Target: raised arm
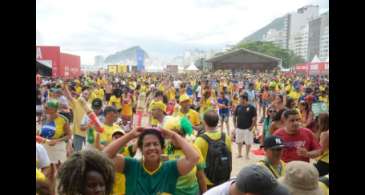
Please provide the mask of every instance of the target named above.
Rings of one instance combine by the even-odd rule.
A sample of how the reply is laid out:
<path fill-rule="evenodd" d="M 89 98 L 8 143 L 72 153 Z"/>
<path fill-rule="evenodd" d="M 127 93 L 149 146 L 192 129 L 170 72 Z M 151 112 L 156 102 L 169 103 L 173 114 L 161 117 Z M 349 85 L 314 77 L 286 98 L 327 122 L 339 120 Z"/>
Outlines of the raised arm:
<path fill-rule="evenodd" d="M 122 156 L 116 160 L 115 158 L 117 154 L 121 147 L 126 146 L 127 143 L 131 140 L 137 137 L 142 133 L 143 129 L 144 128 L 138 127 L 137 127 L 130 132 L 118 139 L 112 142 L 104 148 L 103 152 L 109 157 L 109 158 L 114 159 L 116 170 L 116 171 L 123 172 L 124 170 L 124 157 Z"/>
<path fill-rule="evenodd" d="M 192 144 L 191 144 L 186 140 L 182 137 L 176 133 L 168 130 L 162 129 L 161 130 L 162 132 L 165 137 L 168 138 L 175 140 L 176 142 L 181 148 L 185 156 L 185 157 L 178 160 L 177 163 L 177 167 L 180 174 L 181 175 L 185 175 L 190 172 L 193 168 L 198 163 L 199 159 L 199 154 L 193 146 Z"/>
<path fill-rule="evenodd" d="M 66 97 L 70 102 L 74 102 L 75 100 L 72 96 L 68 86 L 66 83 L 62 85 L 63 91 L 64 89 L 64 94 Z"/>

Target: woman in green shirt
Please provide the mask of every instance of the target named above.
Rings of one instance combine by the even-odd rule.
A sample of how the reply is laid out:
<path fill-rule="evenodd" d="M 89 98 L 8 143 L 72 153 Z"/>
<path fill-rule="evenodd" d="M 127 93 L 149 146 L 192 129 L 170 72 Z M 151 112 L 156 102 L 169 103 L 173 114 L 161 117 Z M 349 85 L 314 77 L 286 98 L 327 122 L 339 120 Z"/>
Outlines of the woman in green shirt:
<path fill-rule="evenodd" d="M 185 139 L 176 133 L 165 129 L 145 129 L 141 127 L 138 127 L 125 135 L 109 144 L 104 150 L 107 155 L 114 160 L 116 171 L 124 173 L 126 177 L 126 195 L 140 195 L 144 194 L 153 195 L 158 195 L 162 194 L 166 195 L 175 193 L 176 185 L 178 177 L 185 175 L 191 171 L 195 167 L 199 160 L 199 154 Z M 161 156 L 164 146 L 164 138 L 170 139 L 177 143 L 181 148 L 185 156 L 185 157 L 175 160 L 162 161 Z M 142 152 L 142 158 L 141 160 L 125 157 L 115 158 L 120 148 L 126 145 L 131 140 L 138 137 L 138 146 Z"/>

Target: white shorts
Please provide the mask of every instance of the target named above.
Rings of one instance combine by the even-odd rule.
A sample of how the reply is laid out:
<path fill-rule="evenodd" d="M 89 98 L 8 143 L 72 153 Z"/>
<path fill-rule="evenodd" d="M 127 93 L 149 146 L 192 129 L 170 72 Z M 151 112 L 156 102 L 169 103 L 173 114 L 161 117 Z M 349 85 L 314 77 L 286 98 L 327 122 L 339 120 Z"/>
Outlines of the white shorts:
<path fill-rule="evenodd" d="M 59 161 L 63 162 L 66 161 L 67 158 L 66 153 L 66 143 L 63 141 L 58 143 L 54 146 L 50 146 L 47 144 L 42 144 L 46 150 L 48 154 L 49 158 L 52 163 L 57 163 Z"/>
<path fill-rule="evenodd" d="M 246 145 L 252 145 L 253 143 L 253 134 L 250 130 L 246 129 L 242 129 L 236 128 L 236 137 L 235 139 L 237 144 L 240 143 L 242 144 L 244 141 Z"/>

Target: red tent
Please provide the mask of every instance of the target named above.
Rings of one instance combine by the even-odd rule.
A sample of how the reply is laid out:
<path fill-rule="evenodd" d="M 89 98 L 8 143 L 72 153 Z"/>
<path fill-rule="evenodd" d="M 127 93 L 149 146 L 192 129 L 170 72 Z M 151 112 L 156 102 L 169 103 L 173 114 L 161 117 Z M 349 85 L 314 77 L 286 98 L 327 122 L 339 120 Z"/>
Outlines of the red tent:
<path fill-rule="evenodd" d="M 316 56 L 315 56 L 312 61 L 304 64 L 299 64 L 295 65 L 295 72 L 298 73 L 304 73 L 308 75 L 319 75 L 328 74 L 329 70 L 329 64 L 328 60 L 324 61 L 322 61 Z"/>

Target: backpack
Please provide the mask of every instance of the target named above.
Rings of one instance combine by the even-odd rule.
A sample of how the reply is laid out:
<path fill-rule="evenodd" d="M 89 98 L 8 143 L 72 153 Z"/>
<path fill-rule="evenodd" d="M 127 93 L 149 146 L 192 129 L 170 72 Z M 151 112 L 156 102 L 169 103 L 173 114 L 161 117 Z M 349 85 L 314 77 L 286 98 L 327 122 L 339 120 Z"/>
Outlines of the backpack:
<path fill-rule="evenodd" d="M 205 134 L 200 135 L 208 144 L 208 148 L 206 160 L 206 167 L 204 171 L 207 177 L 214 185 L 215 186 L 223 183 L 229 180 L 232 168 L 232 155 L 230 151 L 228 149 L 225 143 L 225 134 L 223 133 L 222 132 L 221 139 L 215 141 L 210 138 Z"/>

